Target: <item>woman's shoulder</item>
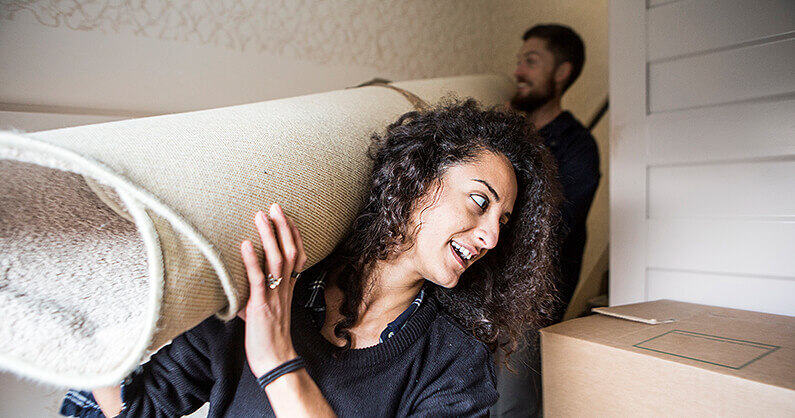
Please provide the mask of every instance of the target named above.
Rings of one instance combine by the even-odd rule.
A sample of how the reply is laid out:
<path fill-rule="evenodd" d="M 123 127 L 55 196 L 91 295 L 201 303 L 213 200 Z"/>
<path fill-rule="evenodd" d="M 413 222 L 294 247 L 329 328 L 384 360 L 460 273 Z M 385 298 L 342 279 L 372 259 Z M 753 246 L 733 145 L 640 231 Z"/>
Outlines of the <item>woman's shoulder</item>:
<path fill-rule="evenodd" d="M 429 343 L 434 345 L 440 347 L 454 355 L 457 353 L 467 353 L 467 356 L 471 356 L 481 358 L 487 358 L 491 360 L 492 354 L 487 345 L 475 337 L 472 331 L 468 330 L 460 324 L 452 317 L 437 306 L 436 307 L 436 316 L 428 330 Z M 429 298 L 429 302 L 438 305 L 438 301 L 433 298 Z M 438 345 L 439 342 L 444 342 L 445 344 Z"/>
<path fill-rule="evenodd" d="M 215 315 L 212 315 L 191 329 L 177 337 L 172 341 L 172 345 L 185 346 L 205 352 L 225 351 L 229 345 L 233 345 L 242 344 L 244 334 L 245 324 L 238 316 L 226 322 Z"/>
<path fill-rule="evenodd" d="M 425 411 L 434 415 L 480 415 L 497 401 L 496 380 L 493 357 L 488 347 L 446 313 L 439 311 L 425 334 L 422 358 L 429 359 L 421 363 L 420 371 L 415 379 L 419 394 L 414 404 L 417 411 Z"/>

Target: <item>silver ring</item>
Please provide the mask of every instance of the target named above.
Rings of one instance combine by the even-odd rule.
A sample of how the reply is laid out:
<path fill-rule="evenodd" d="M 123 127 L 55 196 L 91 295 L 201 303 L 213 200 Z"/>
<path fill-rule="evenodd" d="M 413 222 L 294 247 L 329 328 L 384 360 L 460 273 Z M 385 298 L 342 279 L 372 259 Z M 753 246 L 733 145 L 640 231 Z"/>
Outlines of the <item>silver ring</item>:
<path fill-rule="evenodd" d="M 280 282 L 282 281 L 282 277 L 274 278 L 272 274 L 268 274 L 267 277 L 267 284 L 270 289 L 274 289 L 279 286 Z"/>
<path fill-rule="evenodd" d="M 298 280 L 300 278 L 301 274 L 300 272 L 293 271 L 290 276 L 293 279 Z"/>

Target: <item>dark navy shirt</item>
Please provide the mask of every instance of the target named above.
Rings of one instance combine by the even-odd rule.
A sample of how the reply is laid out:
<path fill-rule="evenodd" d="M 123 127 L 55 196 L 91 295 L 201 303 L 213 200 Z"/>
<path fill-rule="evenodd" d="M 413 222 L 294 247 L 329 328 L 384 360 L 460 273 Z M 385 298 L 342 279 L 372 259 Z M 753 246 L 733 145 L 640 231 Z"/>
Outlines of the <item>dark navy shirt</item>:
<path fill-rule="evenodd" d="M 324 296 L 325 290 L 325 286 L 326 272 L 322 272 L 308 284 L 310 290 L 305 300 L 300 300 L 299 303 L 313 312 L 312 316 L 316 326 L 321 329 L 325 321 L 325 300 Z M 379 344 L 394 336 L 397 332 L 403 328 L 422 303 L 425 296 L 425 288 L 423 287 L 408 308 L 403 312 L 382 331 L 379 338 Z"/>
<path fill-rule="evenodd" d="M 560 267 L 561 271 L 556 285 L 560 292 L 561 308 L 557 314 L 557 321 L 561 320 L 566 308 L 572 297 L 579 278 L 586 239 L 586 221 L 600 177 L 598 148 L 594 139 L 588 130 L 567 111 L 564 111 L 551 122 L 538 131 L 558 163 L 558 176 L 563 188 L 564 201 L 561 210 L 563 224 L 561 231 Z"/>

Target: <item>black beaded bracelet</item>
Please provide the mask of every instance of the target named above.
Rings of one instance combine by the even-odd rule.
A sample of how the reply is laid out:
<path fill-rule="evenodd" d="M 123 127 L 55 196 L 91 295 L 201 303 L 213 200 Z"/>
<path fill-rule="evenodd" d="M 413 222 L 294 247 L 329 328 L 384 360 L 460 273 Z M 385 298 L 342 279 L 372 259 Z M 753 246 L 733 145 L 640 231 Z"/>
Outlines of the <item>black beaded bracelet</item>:
<path fill-rule="evenodd" d="M 257 382 L 262 389 L 264 390 L 266 386 L 282 376 L 302 368 L 306 367 L 304 360 L 299 356 L 284 363 L 283 363 L 270 371 L 257 378 Z"/>

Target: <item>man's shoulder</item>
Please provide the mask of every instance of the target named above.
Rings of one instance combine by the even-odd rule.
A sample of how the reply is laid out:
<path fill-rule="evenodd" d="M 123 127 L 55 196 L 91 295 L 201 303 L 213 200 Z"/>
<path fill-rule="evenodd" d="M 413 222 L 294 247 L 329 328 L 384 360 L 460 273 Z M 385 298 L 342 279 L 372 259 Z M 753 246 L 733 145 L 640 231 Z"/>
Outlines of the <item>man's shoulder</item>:
<path fill-rule="evenodd" d="M 552 122 L 539 131 L 557 159 L 568 158 L 574 155 L 590 155 L 598 160 L 598 147 L 594 138 L 590 132 L 568 111 L 564 111 Z"/>
<path fill-rule="evenodd" d="M 563 111 L 550 125 L 552 131 L 562 138 L 569 138 L 575 140 L 594 141 L 594 138 L 585 126 L 568 111 Z"/>

